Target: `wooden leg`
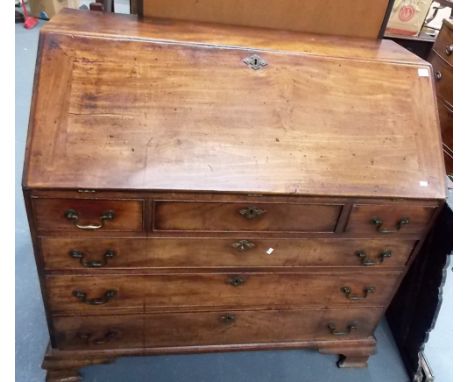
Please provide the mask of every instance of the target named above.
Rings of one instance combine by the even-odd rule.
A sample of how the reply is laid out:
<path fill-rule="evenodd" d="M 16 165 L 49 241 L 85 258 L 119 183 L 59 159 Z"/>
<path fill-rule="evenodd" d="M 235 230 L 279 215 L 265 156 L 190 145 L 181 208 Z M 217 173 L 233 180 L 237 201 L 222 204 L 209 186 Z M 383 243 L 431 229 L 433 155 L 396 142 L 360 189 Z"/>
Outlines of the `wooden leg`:
<path fill-rule="evenodd" d="M 44 357 L 42 368 L 47 371 L 46 382 L 78 382 L 82 381 L 79 370 L 83 367 L 95 364 L 102 364 L 109 363 L 114 361 L 114 357 L 109 355 L 93 355 L 70 351 L 63 351 L 51 348 L 49 345 Z"/>
<path fill-rule="evenodd" d="M 372 337 L 361 340 L 353 340 L 337 342 L 328 342 L 319 346 L 319 352 L 326 354 L 335 354 L 339 355 L 339 359 L 336 365 L 341 368 L 362 368 L 367 367 L 367 362 L 370 356 L 375 353 L 376 344 L 375 339 Z"/>
<path fill-rule="evenodd" d="M 60 370 L 48 369 L 47 371 L 46 382 L 78 382 L 82 381 L 80 374 L 78 369 L 72 369 L 66 370 L 64 369 Z"/>
<path fill-rule="evenodd" d="M 340 357 L 336 365 L 340 368 L 363 368 L 367 367 L 367 362 L 370 356 L 371 355 L 357 355 L 351 354 L 353 355 L 340 355 Z"/>

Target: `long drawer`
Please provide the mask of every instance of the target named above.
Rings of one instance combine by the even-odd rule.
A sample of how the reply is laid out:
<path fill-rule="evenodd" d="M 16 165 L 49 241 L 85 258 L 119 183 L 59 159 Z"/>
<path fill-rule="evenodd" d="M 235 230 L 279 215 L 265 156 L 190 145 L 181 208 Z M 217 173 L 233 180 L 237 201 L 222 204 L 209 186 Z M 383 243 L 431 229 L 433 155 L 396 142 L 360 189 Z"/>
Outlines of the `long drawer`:
<path fill-rule="evenodd" d="M 93 240 L 80 238 L 42 237 L 40 241 L 46 270 L 84 269 L 95 268 L 109 269 L 175 267 L 179 268 L 202 267 L 268 267 L 291 266 L 299 267 L 308 266 L 356 266 L 399 267 L 404 266 L 415 244 L 415 241 L 388 239 L 302 239 L 248 238 L 242 236 L 236 239 L 202 238 L 95 238 Z"/>
<path fill-rule="evenodd" d="M 317 306 L 327 306 L 341 303 L 346 306 L 361 305 L 384 306 L 389 300 L 396 287 L 401 272 L 381 272 L 287 273 L 203 273 L 181 274 L 139 275 L 121 275 L 79 276 L 59 275 L 46 277 L 46 289 L 51 310 L 55 313 L 72 312 L 96 314 L 105 310 L 111 309 L 142 313 L 154 310 L 177 309 L 191 309 L 203 307 L 252 307 Z"/>
<path fill-rule="evenodd" d="M 299 309 L 289 310 L 226 311 L 193 312 L 187 313 L 165 313 L 142 315 L 133 315 L 54 317 L 55 336 L 59 348 L 68 350 L 79 349 L 84 350 L 142 347 L 171 347 L 285 342 L 363 338 L 371 335 L 382 313 L 382 309 L 352 309 L 342 310 L 329 309 L 325 310 Z"/>

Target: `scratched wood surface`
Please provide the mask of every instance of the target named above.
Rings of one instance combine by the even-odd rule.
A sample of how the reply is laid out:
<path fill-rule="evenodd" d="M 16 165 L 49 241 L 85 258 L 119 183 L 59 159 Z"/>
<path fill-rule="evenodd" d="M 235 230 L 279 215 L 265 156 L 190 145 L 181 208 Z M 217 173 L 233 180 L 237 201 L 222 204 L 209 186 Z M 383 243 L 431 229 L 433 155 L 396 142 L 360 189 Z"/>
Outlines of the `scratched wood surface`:
<path fill-rule="evenodd" d="M 220 268 L 265 267 L 295 267 L 317 266 L 332 267 L 340 266 L 363 267 L 364 262 L 373 262 L 368 267 L 384 268 L 389 267 L 404 267 L 416 242 L 410 240 L 380 239 L 299 239 L 249 238 L 241 237 L 230 239 L 208 238 L 104 238 L 86 239 L 55 237 L 44 237 L 40 239 L 42 252 L 46 270 L 64 270 L 71 269 L 94 272 L 95 268 L 86 268 L 86 262 L 99 261 L 105 264 L 100 268 L 106 270 L 125 269 L 165 268 L 172 267 L 190 269 L 190 267 L 216 267 Z M 84 263 L 70 255 L 71 251 L 78 251 L 83 254 Z M 104 254 L 111 250 L 115 256 L 106 259 Z M 383 252 L 392 253 L 389 257 L 382 258 Z M 358 252 L 366 256 L 359 256 Z"/>
<path fill-rule="evenodd" d="M 200 273 L 182 274 L 178 273 L 151 275 L 119 275 L 102 274 L 98 277 L 90 275 L 47 275 L 46 280 L 46 290 L 51 310 L 54 314 L 99 314 L 109 310 L 131 313 L 143 313 L 153 311 L 176 310 L 202 310 L 208 307 L 267 309 L 274 307 L 281 308 L 296 306 L 317 306 L 324 307 L 339 306 L 344 309 L 351 307 L 367 306 L 384 307 L 391 298 L 402 275 L 400 271 L 367 270 L 351 272 L 267 273 L 240 272 L 236 273 Z M 115 291 L 114 296 L 101 304 L 95 305 L 87 303 L 92 299 L 105 299 L 107 291 Z M 72 294 L 75 290 L 86 294 L 86 301 L 82 301 Z M 350 297 L 357 297 L 352 301 L 342 290 L 343 286 L 350 288 Z M 366 293 L 365 288 L 373 288 L 374 292 Z"/>
<path fill-rule="evenodd" d="M 54 31 L 53 23 L 41 37 L 42 47 L 33 110 L 24 185 L 33 188 L 78 188 L 219 191 L 322 195 L 439 198 L 444 196 L 442 151 L 437 112 L 429 66 L 425 63 L 391 64 L 392 54 L 388 51 L 388 61 L 365 58 L 344 59 L 290 51 L 284 52 L 269 47 L 256 51 L 269 64 L 262 70 L 252 70 L 242 60 L 257 50 L 215 45 L 211 43 L 187 44 L 191 37 L 188 31 L 184 42 L 161 43 L 146 30 L 145 40 L 134 40 L 131 35 L 111 39 L 99 38 L 99 28 L 94 26 L 94 35 L 87 37 Z M 381 48 L 362 47 L 363 57 Z M 419 76 L 419 68 L 428 71 L 428 76 Z M 243 28 L 236 28 L 237 34 L 242 37 Z M 82 23 L 89 17 L 81 14 Z M 61 16 L 76 14 L 70 11 Z"/>
<path fill-rule="evenodd" d="M 369 337 L 418 251 L 445 197 L 441 140 L 430 65 L 389 41 L 327 37 L 309 34 L 178 21 L 138 19 L 130 16 L 64 10 L 42 29 L 30 121 L 24 173 L 24 192 L 51 338 L 43 366 L 48 369 L 47 381 L 76 381 L 78 367 L 110 361 L 119 355 L 276 348 L 313 347 L 325 353 L 342 355 L 339 366 L 364 367 L 375 350 L 375 339 Z M 259 70 L 252 70 L 243 60 L 255 53 L 268 64 Z"/>
<path fill-rule="evenodd" d="M 426 62 L 390 40 L 351 38 L 278 30 L 242 27 L 212 23 L 203 23 L 160 18 L 138 18 L 134 16 L 118 14 L 104 14 L 97 12 L 84 12 L 65 8 L 42 28 L 43 32 L 59 32 L 74 35 L 88 36 L 111 39 L 129 39 L 135 41 L 155 41 L 170 43 L 184 43 L 197 46 L 206 44 L 220 46 L 241 47 L 249 49 L 260 49 L 301 53 L 313 55 L 390 61 L 395 62 L 411 62 L 421 64 Z"/>
<path fill-rule="evenodd" d="M 104 315 L 84 317 L 80 316 L 72 316 L 56 317 L 54 322 L 59 349 L 87 350 L 150 347 L 162 347 L 244 344 L 307 340 L 333 340 L 337 337 L 330 333 L 328 326 L 331 322 L 339 331 L 345 330 L 351 322 L 357 327 L 347 335 L 347 339 L 365 338 L 371 334 L 382 313 L 380 309 L 367 308 L 363 309 L 350 308 L 345 311 L 330 309 L 320 311 L 308 309 L 253 311 L 221 311 L 178 313 L 165 313 L 141 315 Z"/>

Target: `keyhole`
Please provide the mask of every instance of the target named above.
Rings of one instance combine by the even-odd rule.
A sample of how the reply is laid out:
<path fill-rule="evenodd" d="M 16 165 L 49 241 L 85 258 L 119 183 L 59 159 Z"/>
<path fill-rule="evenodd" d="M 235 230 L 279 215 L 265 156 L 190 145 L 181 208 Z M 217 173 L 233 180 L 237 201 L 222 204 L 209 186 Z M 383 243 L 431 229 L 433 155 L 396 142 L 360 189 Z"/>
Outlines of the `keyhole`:
<path fill-rule="evenodd" d="M 258 64 L 258 60 L 256 57 L 254 60 L 254 65 L 257 66 Z"/>

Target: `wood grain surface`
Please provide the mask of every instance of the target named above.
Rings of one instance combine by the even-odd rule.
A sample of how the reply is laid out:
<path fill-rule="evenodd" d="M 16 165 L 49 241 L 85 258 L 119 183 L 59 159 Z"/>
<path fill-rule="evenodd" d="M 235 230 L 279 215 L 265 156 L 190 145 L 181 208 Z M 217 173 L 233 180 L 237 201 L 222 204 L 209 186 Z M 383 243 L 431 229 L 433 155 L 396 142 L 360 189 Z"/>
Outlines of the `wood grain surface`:
<path fill-rule="evenodd" d="M 364 367 L 375 350 L 374 328 L 422 244 L 445 198 L 445 176 L 432 66 L 389 41 L 326 36 L 276 30 L 64 10 L 41 30 L 24 170 L 23 187 L 51 338 L 44 362 L 49 381 L 79 381 L 78 367 L 112 361 L 116 356 L 186 352 L 313 347 L 326 354 L 341 354 L 340 367 Z M 346 13 L 340 0 L 334 3 L 309 0 L 297 26 L 320 28 L 331 13 L 341 20 Z M 287 3 L 274 0 L 263 16 L 274 24 L 288 23 L 288 18 L 278 18 L 278 10 Z M 364 3 L 375 17 L 387 1 L 356 1 L 353 9 L 360 15 Z M 321 21 L 313 24 L 306 12 L 325 8 Z M 250 22 L 242 8 L 230 14 Z M 298 1 L 289 3 L 291 15 L 298 12 Z M 223 13 L 234 3 L 229 0 L 219 6 Z M 376 32 L 369 22 L 361 33 Z M 196 6 L 201 9 L 212 1 L 202 0 Z"/>
<path fill-rule="evenodd" d="M 391 267 L 404 267 L 416 242 L 409 240 L 381 239 L 331 239 L 251 238 L 247 236 L 239 236 L 239 238 L 226 239 L 214 238 L 189 238 L 185 237 L 171 238 L 103 238 L 85 239 L 54 237 L 42 237 L 40 241 L 46 270 L 97 270 L 87 268 L 77 259 L 69 255 L 74 250 L 82 253 L 85 261 L 103 261 L 105 253 L 110 250 L 116 255 L 109 260 L 99 269 L 110 270 L 136 268 L 140 270 L 147 268 L 171 268 L 212 267 L 216 268 L 273 267 L 302 267 L 306 266 L 321 267 L 335 266 L 384 268 Z M 391 257 L 387 257 L 381 262 L 383 252 L 391 252 Z M 366 260 L 356 254 L 358 252 L 367 254 Z M 376 263 L 375 265 L 363 265 L 364 260 Z"/>
<path fill-rule="evenodd" d="M 418 69 L 431 69 L 425 64 L 393 64 L 371 60 L 334 58 L 275 51 L 221 47 L 210 44 L 161 43 L 151 38 L 137 42 L 129 38 L 107 40 L 46 32 L 42 37 L 43 49 L 32 125 L 34 136 L 28 151 L 25 183 L 27 187 L 166 189 L 323 195 L 439 198 L 444 196 L 444 186 L 440 179 L 443 168 L 440 135 L 431 78 L 419 75 Z M 258 54 L 269 63 L 263 70 L 252 70 L 242 60 L 254 53 Z M 59 74 L 47 62 L 64 62 Z M 408 102 L 408 94 L 416 101 Z"/>
<path fill-rule="evenodd" d="M 68 312 L 96 314 L 110 309 L 138 313 L 158 310 L 177 309 L 194 310 L 213 306 L 232 308 L 248 307 L 252 308 L 297 306 L 327 306 L 331 304 L 341 304 L 345 306 L 384 306 L 390 298 L 402 272 L 378 272 L 290 273 L 254 273 L 250 272 L 228 273 L 210 273 L 143 275 L 109 275 L 89 276 L 51 275 L 46 277 L 47 293 L 52 311 L 57 314 Z M 88 299 L 102 298 L 108 290 L 116 290 L 115 296 L 103 305 L 91 305 L 78 300 L 72 293 L 77 290 L 86 293 Z M 374 287 L 375 291 L 362 300 L 353 301 L 348 299 L 340 288 L 351 287 L 353 296 L 361 297 L 365 294 L 363 290 L 368 287 Z"/>
<path fill-rule="evenodd" d="M 32 204 L 33 211 L 36 221 L 38 231 L 56 231 L 83 232 L 94 234 L 98 232 L 113 231 L 142 231 L 143 227 L 143 203 L 139 200 L 113 200 L 101 201 L 78 199 L 33 199 Z M 75 222 L 66 218 L 65 213 L 70 210 L 74 210 L 79 215 L 76 224 L 83 225 L 101 225 L 101 216 L 111 210 L 114 216 L 112 220 L 107 220 L 103 223 L 101 228 L 94 230 L 83 230 L 75 226 Z"/>
<path fill-rule="evenodd" d="M 436 208 L 430 206 L 426 207 L 402 203 L 398 206 L 357 204 L 353 206 L 348 223 L 345 230 L 351 233 L 376 233 L 381 235 L 394 234 L 420 233 L 427 229 L 429 223 L 436 210 Z M 405 224 L 398 228 L 398 223 L 403 219 L 408 219 L 408 224 Z M 376 224 L 373 223 L 373 219 L 378 219 L 382 221 L 382 225 L 378 228 Z M 391 231 L 386 234 L 385 231 Z"/>
<path fill-rule="evenodd" d="M 195 231 L 280 231 L 292 232 L 296 231 L 303 232 L 334 232 L 343 205 L 323 204 L 302 204 L 258 203 L 254 204 L 248 203 L 188 203 L 154 202 L 153 230 L 164 231 L 174 231 L 178 230 Z"/>
<path fill-rule="evenodd" d="M 351 308 L 344 311 L 335 309 L 319 310 L 306 309 L 298 310 L 236 311 L 221 311 L 178 313 L 165 313 L 146 315 L 118 315 L 108 316 L 104 315 L 83 317 L 79 316 L 70 316 L 56 317 L 54 321 L 60 350 L 82 350 L 111 349 L 143 347 L 163 347 L 242 344 L 251 343 L 266 343 L 290 341 L 333 340 L 339 337 L 330 333 L 329 324 L 335 325 L 337 331 L 347 332 L 348 325 L 353 324 L 356 328 L 341 337 L 347 340 L 368 337 L 375 327 L 381 314 L 381 310 L 372 308 L 362 309 Z"/>

